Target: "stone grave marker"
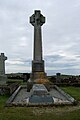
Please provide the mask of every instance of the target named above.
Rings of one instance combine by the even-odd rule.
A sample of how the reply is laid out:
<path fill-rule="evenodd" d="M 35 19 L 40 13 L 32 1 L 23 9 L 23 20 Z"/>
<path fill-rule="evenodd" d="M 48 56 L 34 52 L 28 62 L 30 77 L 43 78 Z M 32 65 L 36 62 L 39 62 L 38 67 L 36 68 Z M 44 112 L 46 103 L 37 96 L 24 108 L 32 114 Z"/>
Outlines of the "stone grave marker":
<path fill-rule="evenodd" d="M 5 60 L 7 60 L 7 57 L 3 54 L 5 53 L 1 53 L 0 58 L 0 85 L 2 85 L 6 84 L 7 76 L 5 74 Z"/>

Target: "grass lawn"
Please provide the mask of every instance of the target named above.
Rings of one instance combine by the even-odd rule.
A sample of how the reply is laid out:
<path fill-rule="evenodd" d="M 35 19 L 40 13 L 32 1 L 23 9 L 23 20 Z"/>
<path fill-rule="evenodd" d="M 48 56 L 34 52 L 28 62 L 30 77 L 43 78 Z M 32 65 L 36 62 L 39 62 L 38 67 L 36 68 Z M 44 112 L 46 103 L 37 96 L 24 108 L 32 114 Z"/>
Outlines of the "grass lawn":
<path fill-rule="evenodd" d="M 0 96 L 0 120 L 80 120 L 80 105 L 74 106 L 66 106 L 58 107 L 60 106 L 56 107 L 6 107 L 4 106 L 6 101 L 8 98 L 8 96 Z M 80 88 L 68 87 L 64 87 L 61 89 L 63 89 L 69 93 L 73 96 L 78 100 L 80 100 Z"/>
<path fill-rule="evenodd" d="M 62 89 L 66 92 L 70 94 L 72 96 L 77 100 L 80 101 L 80 87 L 74 87 L 70 86 L 72 87 L 61 87 L 61 89 Z"/>

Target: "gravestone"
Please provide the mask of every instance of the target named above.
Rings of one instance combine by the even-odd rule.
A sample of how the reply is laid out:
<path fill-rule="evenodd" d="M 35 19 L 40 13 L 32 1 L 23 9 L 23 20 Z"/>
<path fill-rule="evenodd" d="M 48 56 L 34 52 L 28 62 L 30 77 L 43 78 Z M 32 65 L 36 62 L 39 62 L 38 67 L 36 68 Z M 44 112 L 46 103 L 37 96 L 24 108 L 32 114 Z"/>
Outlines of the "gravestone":
<path fill-rule="evenodd" d="M 6 78 L 5 71 L 5 60 L 7 60 L 7 57 L 3 54 L 5 53 L 1 53 L 0 58 L 0 85 L 2 85 L 6 84 L 7 76 Z"/>
<path fill-rule="evenodd" d="M 42 55 L 42 40 L 41 27 L 45 22 L 45 17 L 41 14 L 40 10 L 35 10 L 35 12 L 30 18 L 30 22 L 34 27 L 34 48 L 33 55 L 32 66 L 32 70 L 31 79 L 33 80 L 42 78 L 40 79 L 42 79 L 46 77 L 45 71 L 44 68 L 44 61 Z"/>
<path fill-rule="evenodd" d="M 56 83 L 61 83 L 61 73 L 56 73 Z"/>

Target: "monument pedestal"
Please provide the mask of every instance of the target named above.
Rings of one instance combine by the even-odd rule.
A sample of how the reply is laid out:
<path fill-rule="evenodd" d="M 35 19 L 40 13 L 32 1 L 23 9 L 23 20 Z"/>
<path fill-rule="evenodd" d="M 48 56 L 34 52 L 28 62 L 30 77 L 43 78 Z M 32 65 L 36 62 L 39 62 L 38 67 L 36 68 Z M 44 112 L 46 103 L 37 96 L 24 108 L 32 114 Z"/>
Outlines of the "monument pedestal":
<path fill-rule="evenodd" d="M 31 78 L 33 81 L 39 79 L 46 79 L 46 73 L 44 71 L 44 60 L 39 61 L 37 60 L 33 60 L 32 63 L 32 69 Z"/>
<path fill-rule="evenodd" d="M 46 79 L 46 73 L 44 72 L 34 72 L 32 73 L 31 74 L 31 80 L 42 79 Z"/>
<path fill-rule="evenodd" d="M 34 80 L 34 83 L 39 84 L 44 84 L 49 82 L 46 76 L 46 73 L 44 72 L 33 72 L 33 74 L 32 72 L 30 77 L 33 82 Z"/>
<path fill-rule="evenodd" d="M 33 74 L 35 72 L 44 72 L 44 60 L 39 61 L 35 60 L 33 60 L 32 63 L 32 70 Z"/>
<path fill-rule="evenodd" d="M 0 75 L 0 85 L 5 85 L 7 80 L 7 76 L 5 75 Z"/>

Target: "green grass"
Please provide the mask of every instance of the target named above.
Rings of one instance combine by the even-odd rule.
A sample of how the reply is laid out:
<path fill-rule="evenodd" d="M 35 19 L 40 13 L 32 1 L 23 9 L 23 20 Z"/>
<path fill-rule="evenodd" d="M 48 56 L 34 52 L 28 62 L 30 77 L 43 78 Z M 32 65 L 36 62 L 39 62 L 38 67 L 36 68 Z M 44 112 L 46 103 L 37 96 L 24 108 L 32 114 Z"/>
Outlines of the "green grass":
<path fill-rule="evenodd" d="M 8 79 L 7 82 L 7 84 L 13 83 L 17 83 L 22 84 L 23 82 L 23 80 L 18 79 L 20 80 L 16 79 Z"/>
<path fill-rule="evenodd" d="M 70 86 L 72 87 L 61 87 L 61 89 L 62 89 L 66 92 L 70 94 L 72 96 L 77 100 L 80 101 L 80 87 L 74 87 Z"/>
<path fill-rule="evenodd" d="M 10 97 L 8 96 L 0 96 L 0 110 L 2 106 L 2 109 L 4 105 L 6 100 Z"/>
<path fill-rule="evenodd" d="M 0 96 L 0 120 L 80 120 L 80 105 L 74 106 L 66 106 L 58 107 L 60 106 L 56 107 L 6 107 L 4 106 L 6 101 L 8 98 L 8 96 Z M 64 87 L 61 89 L 63 89 L 72 95 L 75 96 L 76 99 L 80 100 L 80 88 L 68 87 Z"/>

